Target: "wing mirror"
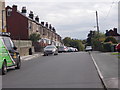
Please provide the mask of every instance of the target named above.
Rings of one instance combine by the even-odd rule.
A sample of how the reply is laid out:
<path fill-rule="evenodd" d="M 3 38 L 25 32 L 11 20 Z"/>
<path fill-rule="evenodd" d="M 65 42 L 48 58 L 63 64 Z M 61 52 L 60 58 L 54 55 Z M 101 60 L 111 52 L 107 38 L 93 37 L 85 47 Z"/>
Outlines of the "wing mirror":
<path fill-rule="evenodd" d="M 15 46 L 12 48 L 15 50 L 17 50 L 17 47 Z"/>

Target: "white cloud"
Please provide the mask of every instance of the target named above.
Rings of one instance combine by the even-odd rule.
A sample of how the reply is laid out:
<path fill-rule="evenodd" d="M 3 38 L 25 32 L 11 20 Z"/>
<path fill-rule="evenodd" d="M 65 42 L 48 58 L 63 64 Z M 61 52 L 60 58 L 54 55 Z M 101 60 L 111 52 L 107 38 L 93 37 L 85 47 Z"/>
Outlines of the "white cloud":
<path fill-rule="evenodd" d="M 32 0 L 29 2 L 28 0 L 24 0 L 22 3 L 23 0 L 18 0 L 20 2 L 17 2 L 17 0 L 9 0 L 5 0 L 8 2 L 7 5 L 17 4 L 19 9 L 19 10 L 23 7 L 21 6 L 26 6 L 29 12 L 30 10 L 34 11 L 35 15 L 39 15 L 41 21 L 46 21 L 50 23 L 56 28 L 58 33 L 63 36 L 63 37 L 68 36 L 79 38 L 86 38 L 87 34 L 91 29 L 95 29 L 94 26 L 96 25 L 95 16 L 95 12 L 97 9 L 99 16 L 99 23 L 101 32 L 103 32 L 107 29 L 108 29 L 112 28 L 117 27 L 117 21 L 118 17 L 117 15 L 118 7 L 116 2 L 118 1 L 116 0 L 83 0 L 69 0 L 71 1 L 65 0 L 66 1 L 58 0 L 60 1 L 52 0 L 53 1 L 55 2 L 51 2 L 51 0 L 49 0 L 49 2 L 47 2 L 47 0 L 41 1 L 43 2 L 36 0 Z M 111 3 L 114 1 L 115 1 L 115 3 Z M 112 5 L 112 9 L 111 7 Z M 110 9 L 110 13 L 109 11 Z M 14 1 L 16 2 L 13 2 Z M 77 1 L 79 2 L 76 2 Z M 101 2 L 98 2 L 99 1 Z"/>

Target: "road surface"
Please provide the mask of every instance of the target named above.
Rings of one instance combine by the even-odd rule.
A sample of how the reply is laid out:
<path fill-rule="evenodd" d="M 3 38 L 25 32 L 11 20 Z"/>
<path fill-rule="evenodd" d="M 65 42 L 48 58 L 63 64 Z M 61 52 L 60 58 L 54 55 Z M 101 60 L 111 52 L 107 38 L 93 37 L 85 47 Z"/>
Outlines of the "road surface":
<path fill-rule="evenodd" d="M 90 56 L 87 52 L 78 52 L 74 53 L 60 53 L 59 55 L 55 56 L 41 56 L 39 57 L 28 61 L 22 62 L 22 66 L 20 70 L 9 70 L 7 74 L 8 75 L 3 76 L 3 88 L 103 88 L 103 86 L 99 77 L 97 71 L 93 62 Z"/>

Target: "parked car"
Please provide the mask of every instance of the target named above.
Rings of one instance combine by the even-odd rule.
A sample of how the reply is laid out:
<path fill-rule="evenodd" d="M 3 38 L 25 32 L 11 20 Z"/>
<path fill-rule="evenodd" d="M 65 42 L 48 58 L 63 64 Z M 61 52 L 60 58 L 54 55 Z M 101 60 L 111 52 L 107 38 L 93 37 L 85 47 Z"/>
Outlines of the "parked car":
<path fill-rule="evenodd" d="M 85 51 L 92 51 L 92 46 L 86 46 Z"/>
<path fill-rule="evenodd" d="M 75 48 L 72 47 L 68 47 L 68 52 L 75 52 Z"/>
<path fill-rule="evenodd" d="M 69 49 L 65 46 L 60 46 L 58 47 L 58 51 L 59 53 L 63 52 L 67 52 L 68 50 Z"/>
<path fill-rule="evenodd" d="M 11 35 L 8 33 L 4 33 L 6 32 L 2 33 L 1 31 L 0 36 L 0 71 L 2 72 L 0 72 L 3 76 L 4 75 L 6 74 L 8 69 L 11 68 L 13 68 L 20 69 L 21 65 L 21 61 L 20 56 L 17 50 L 17 48 L 12 41 L 9 36 Z"/>
<path fill-rule="evenodd" d="M 78 52 L 78 50 L 79 49 L 75 48 L 75 52 Z"/>
<path fill-rule="evenodd" d="M 120 52 L 120 43 L 116 45 L 116 49 L 119 53 Z"/>
<path fill-rule="evenodd" d="M 58 50 L 56 46 L 52 45 L 49 45 L 45 47 L 44 50 L 44 56 L 47 56 L 51 54 L 56 55 L 58 55 Z"/>

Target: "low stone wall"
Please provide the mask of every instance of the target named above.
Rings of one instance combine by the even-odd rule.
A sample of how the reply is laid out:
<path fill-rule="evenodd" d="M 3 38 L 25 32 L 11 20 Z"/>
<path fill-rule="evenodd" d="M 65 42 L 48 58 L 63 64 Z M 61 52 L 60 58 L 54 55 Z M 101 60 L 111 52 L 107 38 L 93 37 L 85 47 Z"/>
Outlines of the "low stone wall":
<path fill-rule="evenodd" d="M 20 56 L 24 56 L 33 54 L 34 52 L 34 47 L 32 46 L 32 42 L 28 40 L 13 40 L 13 41 L 15 45 L 18 49 L 18 51 L 20 54 Z"/>

